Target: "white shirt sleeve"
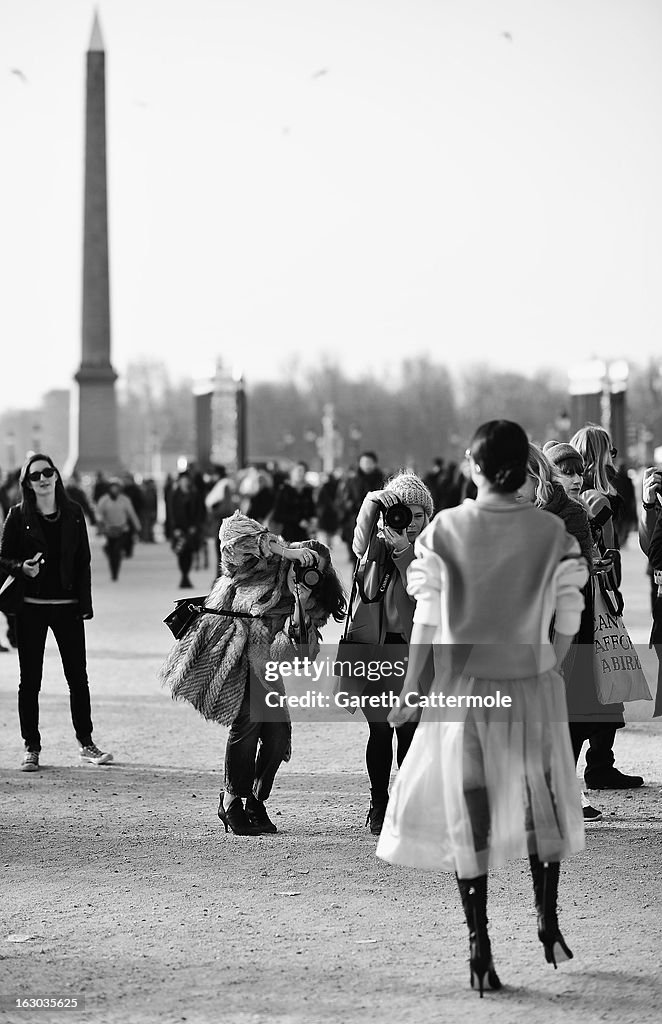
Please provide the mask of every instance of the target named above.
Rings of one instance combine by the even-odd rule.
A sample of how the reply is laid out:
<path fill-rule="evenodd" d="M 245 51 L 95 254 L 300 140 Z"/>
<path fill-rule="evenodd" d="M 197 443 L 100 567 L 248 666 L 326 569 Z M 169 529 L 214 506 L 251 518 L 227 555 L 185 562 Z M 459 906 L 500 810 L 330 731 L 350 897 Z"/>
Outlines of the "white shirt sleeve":
<path fill-rule="evenodd" d="M 431 625 L 437 627 L 441 626 L 441 603 L 445 572 L 442 559 L 431 548 L 427 537 L 422 534 L 415 542 L 415 557 L 407 571 L 407 592 L 417 602 L 413 621 L 425 625 Z"/>
<path fill-rule="evenodd" d="M 555 631 L 573 637 L 579 630 L 581 614 L 584 607 L 584 596 L 581 591 L 588 579 L 589 571 L 585 561 L 581 556 L 579 546 L 575 538 L 567 535 L 565 553 L 554 574 L 556 593 L 556 612 Z"/>

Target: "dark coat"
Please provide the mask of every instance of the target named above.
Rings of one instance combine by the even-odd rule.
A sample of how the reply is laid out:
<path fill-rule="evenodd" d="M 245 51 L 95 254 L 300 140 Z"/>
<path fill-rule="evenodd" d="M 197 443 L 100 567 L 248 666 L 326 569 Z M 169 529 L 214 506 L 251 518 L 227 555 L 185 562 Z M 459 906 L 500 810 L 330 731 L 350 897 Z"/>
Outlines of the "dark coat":
<path fill-rule="evenodd" d="M 72 501 L 61 507 L 62 537 L 60 567 L 60 578 L 64 591 L 79 602 L 80 613 L 85 618 L 91 618 L 93 613 L 91 590 L 91 557 L 85 517 L 80 505 Z M 47 542 L 36 512 L 24 513 L 22 505 L 14 505 L 10 510 L 4 528 L 0 550 L 3 566 L 17 576 L 23 563 L 40 552 L 48 559 Z M 40 593 L 40 577 L 28 578 L 21 573 L 25 596 L 38 598 Z"/>
<path fill-rule="evenodd" d="M 579 542 L 582 556 L 585 558 L 590 569 L 593 563 L 592 553 L 593 541 L 590 526 L 588 513 L 583 505 L 568 496 L 560 484 L 554 483 L 553 488 L 553 495 L 548 504 L 544 506 L 545 510 L 558 516 L 564 523 L 567 532 Z"/>

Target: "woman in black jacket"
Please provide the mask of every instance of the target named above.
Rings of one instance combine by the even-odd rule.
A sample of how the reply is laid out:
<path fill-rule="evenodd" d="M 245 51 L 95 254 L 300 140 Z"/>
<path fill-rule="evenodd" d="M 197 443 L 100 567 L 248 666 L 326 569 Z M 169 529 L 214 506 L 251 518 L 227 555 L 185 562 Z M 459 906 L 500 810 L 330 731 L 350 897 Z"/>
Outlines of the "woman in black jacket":
<path fill-rule="evenodd" d="M 22 468 L 20 479 L 22 502 L 11 508 L 5 524 L 0 553 L 3 568 L 17 578 L 11 589 L 24 592 L 16 611 L 16 632 L 20 669 L 18 704 L 20 724 L 26 752 L 20 768 L 25 771 L 38 771 L 41 746 L 39 730 L 39 701 L 46 637 L 50 627 L 56 639 L 70 693 L 71 714 L 82 761 L 103 765 L 113 760 L 112 754 L 103 752 L 93 743 L 89 688 L 83 620 L 92 618 L 90 551 L 83 509 L 66 495 L 59 472 L 49 456 L 34 453 Z"/>

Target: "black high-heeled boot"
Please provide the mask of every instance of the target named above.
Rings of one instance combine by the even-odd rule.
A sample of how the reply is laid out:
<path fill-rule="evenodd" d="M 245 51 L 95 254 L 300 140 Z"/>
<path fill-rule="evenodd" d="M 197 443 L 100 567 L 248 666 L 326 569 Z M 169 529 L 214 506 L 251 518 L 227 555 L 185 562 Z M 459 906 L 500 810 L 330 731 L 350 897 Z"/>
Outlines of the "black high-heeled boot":
<path fill-rule="evenodd" d="M 245 809 L 247 817 L 250 823 L 258 828 L 261 834 L 273 834 L 277 833 L 277 827 L 270 819 L 265 806 L 264 802 L 260 801 L 253 794 L 246 799 Z"/>
<path fill-rule="evenodd" d="M 248 835 L 253 836 L 261 834 L 260 828 L 249 820 L 240 798 L 235 798 L 227 809 L 223 805 L 224 792 L 221 790 L 218 811 L 218 816 L 224 825 L 226 834 L 229 828 L 236 835 Z"/>
<path fill-rule="evenodd" d="M 546 962 L 550 963 L 557 969 L 557 961 L 564 962 L 573 958 L 573 954 L 567 945 L 560 931 L 557 914 L 558 885 L 560 869 L 559 861 L 544 863 L 540 861 L 537 855 L 533 854 L 529 858 L 534 889 L 536 908 L 538 916 L 538 937 L 544 948 Z"/>
<path fill-rule="evenodd" d="M 498 990 L 503 987 L 493 964 L 490 940 L 487 929 L 488 921 L 486 914 L 487 892 L 487 875 L 478 876 L 472 879 L 461 879 L 456 876 L 470 937 L 470 985 L 474 988 L 474 979 L 478 984 L 480 998 L 483 998 L 485 975 L 491 990 Z"/>

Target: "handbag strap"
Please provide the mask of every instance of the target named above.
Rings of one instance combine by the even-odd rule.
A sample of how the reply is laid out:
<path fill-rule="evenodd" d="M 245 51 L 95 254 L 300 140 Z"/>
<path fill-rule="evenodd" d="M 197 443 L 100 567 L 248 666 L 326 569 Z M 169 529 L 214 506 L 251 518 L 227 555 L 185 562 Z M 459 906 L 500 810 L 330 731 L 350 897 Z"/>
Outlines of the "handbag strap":
<path fill-rule="evenodd" d="M 259 619 L 273 617 L 266 614 L 256 615 L 246 612 L 236 611 L 229 609 L 216 609 L 203 604 L 198 603 L 191 599 L 183 599 L 176 602 L 176 608 L 186 604 L 191 612 L 196 611 L 200 614 L 204 612 L 223 617 L 223 616 L 240 618 Z"/>
<path fill-rule="evenodd" d="M 603 574 L 598 574 L 593 578 L 596 580 L 609 614 L 616 618 L 622 615 L 624 604 L 623 598 L 619 591 L 613 591 L 609 589 Z"/>

